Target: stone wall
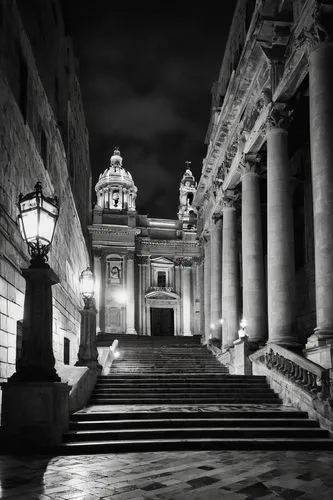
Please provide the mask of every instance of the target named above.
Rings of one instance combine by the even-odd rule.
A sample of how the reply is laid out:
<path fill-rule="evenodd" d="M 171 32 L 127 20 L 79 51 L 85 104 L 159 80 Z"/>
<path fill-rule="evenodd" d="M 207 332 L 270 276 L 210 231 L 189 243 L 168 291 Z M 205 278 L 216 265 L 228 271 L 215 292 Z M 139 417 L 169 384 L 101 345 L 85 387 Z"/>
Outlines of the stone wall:
<path fill-rule="evenodd" d="M 69 177 L 64 142 L 50 102 L 41 81 L 32 48 L 14 1 L 0 0 L 2 26 L 0 30 L 0 234 L 0 381 L 8 378 L 15 370 L 16 354 L 20 346 L 20 334 L 22 327 L 25 284 L 20 268 L 29 266 L 29 258 L 26 247 L 19 233 L 16 219 L 18 212 L 16 203 L 20 192 L 25 193 L 32 191 L 37 180 L 41 181 L 45 195 L 58 195 L 60 206 L 60 213 L 48 262 L 61 281 L 53 287 L 53 317 L 54 351 L 57 362 L 63 363 L 64 337 L 70 339 L 70 364 L 75 363 L 79 344 L 80 310 L 82 305 L 78 290 L 79 273 L 89 265 L 89 255 Z M 81 112 L 72 118 L 72 123 L 80 129 L 77 136 L 81 142 L 79 148 L 85 152 L 81 157 L 83 172 L 90 172 L 87 134 L 81 134 L 85 128 Z M 77 80 L 73 92 L 79 97 Z M 87 201 L 89 199 L 88 188 L 85 184 Z"/>

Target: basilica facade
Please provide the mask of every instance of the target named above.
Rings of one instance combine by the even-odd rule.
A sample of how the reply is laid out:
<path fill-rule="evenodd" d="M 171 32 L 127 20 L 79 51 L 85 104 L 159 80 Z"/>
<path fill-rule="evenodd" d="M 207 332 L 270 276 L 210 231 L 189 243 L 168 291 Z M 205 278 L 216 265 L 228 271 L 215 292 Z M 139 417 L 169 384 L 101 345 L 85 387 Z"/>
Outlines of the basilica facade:
<path fill-rule="evenodd" d="M 196 211 L 193 202 L 196 191 L 196 183 L 191 171 L 188 167 L 180 180 L 178 218 L 174 220 L 154 218 L 136 212 L 137 188 L 129 171 L 125 169 L 120 151 L 115 149 L 108 168 L 101 173 L 95 188 L 97 201 L 93 210 L 92 223 L 89 228 L 92 239 L 94 266 L 97 288 L 96 305 L 98 313 L 98 331 L 109 333 L 149 335 L 201 335 L 200 276 L 202 269 L 199 243 L 196 237 Z"/>

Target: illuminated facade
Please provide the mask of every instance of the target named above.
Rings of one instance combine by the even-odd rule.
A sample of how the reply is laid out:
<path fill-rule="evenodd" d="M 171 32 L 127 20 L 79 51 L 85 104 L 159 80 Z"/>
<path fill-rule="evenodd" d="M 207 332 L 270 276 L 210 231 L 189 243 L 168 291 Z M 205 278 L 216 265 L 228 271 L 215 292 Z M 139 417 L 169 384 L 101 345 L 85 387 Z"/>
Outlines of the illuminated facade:
<path fill-rule="evenodd" d="M 327 368 L 332 368 L 333 322 L 333 241 L 331 237 L 333 216 L 332 136 L 333 122 L 331 89 L 333 84 L 332 7 L 331 2 L 318 2 L 309 0 L 281 1 L 274 0 L 256 1 L 238 0 L 218 80 L 213 86 L 211 118 L 207 135 L 207 151 L 193 204 L 198 208 L 198 233 L 205 257 L 204 287 L 201 299 L 204 308 L 206 341 L 211 334 L 230 360 L 242 316 L 246 322 L 246 331 L 253 349 L 266 343 L 300 351 L 304 347 L 304 355 Z M 223 325 L 218 323 L 218 318 L 223 318 Z"/>
<path fill-rule="evenodd" d="M 149 335 L 201 335 L 201 313 L 199 299 L 201 269 L 200 249 L 196 236 L 196 210 L 193 205 L 196 183 L 191 171 L 188 167 L 180 181 L 180 193 L 178 215 L 178 220 L 152 218 L 137 213 L 136 208 L 137 189 L 131 175 L 124 167 L 120 151 L 116 148 L 110 160 L 110 166 L 101 174 L 95 187 L 97 202 L 93 210 L 93 221 L 89 228 L 92 238 L 95 273 L 98 285 L 97 303 L 99 331 L 109 333 Z"/>

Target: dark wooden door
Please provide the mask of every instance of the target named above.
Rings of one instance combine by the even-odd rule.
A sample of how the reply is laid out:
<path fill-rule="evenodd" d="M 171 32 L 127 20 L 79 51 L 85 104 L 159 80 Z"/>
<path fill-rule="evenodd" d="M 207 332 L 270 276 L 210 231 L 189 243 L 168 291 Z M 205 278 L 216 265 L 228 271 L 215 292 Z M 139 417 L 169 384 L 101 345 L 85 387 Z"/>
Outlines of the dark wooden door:
<path fill-rule="evenodd" d="M 151 308 L 151 335 L 156 336 L 174 336 L 174 310 L 171 308 Z"/>

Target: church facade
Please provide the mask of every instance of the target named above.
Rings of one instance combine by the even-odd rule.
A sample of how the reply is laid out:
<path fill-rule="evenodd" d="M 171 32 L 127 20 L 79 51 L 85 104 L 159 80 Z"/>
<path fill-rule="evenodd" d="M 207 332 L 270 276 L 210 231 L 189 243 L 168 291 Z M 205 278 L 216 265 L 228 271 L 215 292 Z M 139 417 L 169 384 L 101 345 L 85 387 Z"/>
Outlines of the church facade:
<path fill-rule="evenodd" d="M 89 228 L 92 239 L 95 278 L 97 283 L 96 305 L 98 312 L 98 330 L 107 333 L 150 335 L 201 335 L 200 276 L 202 269 L 199 243 L 196 237 L 196 211 L 192 203 L 196 192 L 196 183 L 191 171 L 188 167 L 180 182 L 180 189 L 178 218 L 174 220 L 153 218 L 137 213 L 136 206 L 137 189 L 130 173 L 124 167 L 120 151 L 116 149 L 110 160 L 110 165 L 100 176 L 95 188 L 96 192 L 97 202 L 93 210 L 92 223 Z"/>

